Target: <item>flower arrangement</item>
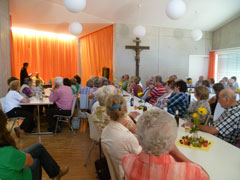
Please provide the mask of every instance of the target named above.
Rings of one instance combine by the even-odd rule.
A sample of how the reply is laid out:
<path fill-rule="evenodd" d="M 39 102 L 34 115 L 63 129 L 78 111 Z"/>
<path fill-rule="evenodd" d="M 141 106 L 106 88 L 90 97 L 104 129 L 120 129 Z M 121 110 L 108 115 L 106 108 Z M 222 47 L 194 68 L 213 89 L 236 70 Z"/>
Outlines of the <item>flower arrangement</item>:
<path fill-rule="evenodd" d="M 187 82 L 192 83 L 192 79 L 191 79 Z"/>
<path fill-rule="evenodd" d="M 143 92 L 138 92 L 138 97 L 141 97 L 143 94 Z"/>
<path fill-rule="evenodd" d="M 193 126 L 190 131 L 190 133 L 197 133 L 199 130 L 199 125 L 204 117 L 205 120 L 206 117 L 205 116 L 207 113 L 207 109 L 204 107 L 199 107 L 197 111 L 198 112 L 193 113 L 192 117 L 193 119 Z"/>

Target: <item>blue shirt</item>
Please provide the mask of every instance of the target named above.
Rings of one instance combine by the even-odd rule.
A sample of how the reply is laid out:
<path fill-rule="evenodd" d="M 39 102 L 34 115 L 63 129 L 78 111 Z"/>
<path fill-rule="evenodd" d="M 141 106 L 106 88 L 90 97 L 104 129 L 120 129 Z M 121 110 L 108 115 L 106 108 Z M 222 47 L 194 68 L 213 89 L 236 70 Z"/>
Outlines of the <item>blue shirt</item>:
<path fill-rule="evenodd" d="M 168 100 L 167 103 L 168 112 L 171 114 L 175 115 L 177 109 L 179 112 L 179 117 L 183 118 L 189 105 L 188 102 L 188 94 L 186 94 L 182 92 L 180 93 L 176 93 L 171 95 Z"/>

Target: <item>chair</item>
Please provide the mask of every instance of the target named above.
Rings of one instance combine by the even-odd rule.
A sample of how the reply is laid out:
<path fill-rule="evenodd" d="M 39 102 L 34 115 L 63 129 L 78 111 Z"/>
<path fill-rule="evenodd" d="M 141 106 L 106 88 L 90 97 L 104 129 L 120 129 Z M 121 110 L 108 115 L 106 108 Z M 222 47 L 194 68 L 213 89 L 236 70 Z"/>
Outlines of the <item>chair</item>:
<path fill-rule="evenodd" d="M 20 116 L 8 118 L 6 114 L 5 114 L 7 118 L 8 123 L 10 120 L 13 120 L 13 123 L 10 129 L 10 133 L 17 122 L 18 126 L 19 126 L 18 119 L 26 119 L 24 117 L 20 117 Z M 4 104 L 3 106 L 4 102 L 4 99 L 6 98 L 2 97 L 4 98 L 0 98 L 0 103 L 2 111 L 4 108 Z"/>
<path fill-rule="evenodd" d="M 117 175 L 116 171 L 114 167 L 114 165 L 110 156 L 107 150 L 104 145 L 105 144 L 101 144 L 102 150 L 104 154 L 104 156 L 105 156 L 107 160 L 108 166 L 110 172 L 111 180 L 117 180 L 119 179 Z"/>
<path fill-rule="evenodd" d="M 213 117 L 213 122 L 217 120 L 221 115 L 224 111 L 225 109 L 221 107 L 220 103 L 218 102 L 215 109 Z"/>
<path fill-rule="evenodd" d="M 100 139 L 101 135 L 100 131 L 94 123 L 93 120 L 93 115 L 92 115 L 88 113 L 86 113 L 87 115 L 88 120 L 89 124 L 90 136 L 91 139 L 93 140 L 91 145 L 90 148 L 90 149 L 87 156 L 85 160 L 84 166 L 87 166 L 87 164 L 93 149 L 95 145 L 97 145 Z"/>
<path fill-rule="evenodd" d="M 70 128 L 74 135 L 76 135 L 74 131 L 70 122 L 71 118 L 73 117 L 76 103 L 77 99 L 77 97 L 75 97 L 73 101 L 72 107 L 71 114 L 70 116 L 59 115 L 55 115 L 53 116 L 57 118 L 57 120 L 55 129 L 55 133 L 56 135 L 58 123 L 59 121 L 62 122 L 66 122 L 68 123 Z"/>

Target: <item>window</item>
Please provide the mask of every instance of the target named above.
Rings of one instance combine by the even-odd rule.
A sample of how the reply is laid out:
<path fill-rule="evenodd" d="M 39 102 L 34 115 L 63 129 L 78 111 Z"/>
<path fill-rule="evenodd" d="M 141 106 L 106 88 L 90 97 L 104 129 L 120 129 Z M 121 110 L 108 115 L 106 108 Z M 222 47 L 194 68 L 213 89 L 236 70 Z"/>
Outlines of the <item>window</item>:
<path fill-rule="evenodd" d="M 230 77 L 235 76 L 236 76 L 238 81 L 240 80 L 240 51 L 236 52 L 231 52 L 219 53 L 217 54 L 216 63 L 216 72 L 215 76 L 216 82 L 218 82 L 224 77 L 232 78 Z"/>

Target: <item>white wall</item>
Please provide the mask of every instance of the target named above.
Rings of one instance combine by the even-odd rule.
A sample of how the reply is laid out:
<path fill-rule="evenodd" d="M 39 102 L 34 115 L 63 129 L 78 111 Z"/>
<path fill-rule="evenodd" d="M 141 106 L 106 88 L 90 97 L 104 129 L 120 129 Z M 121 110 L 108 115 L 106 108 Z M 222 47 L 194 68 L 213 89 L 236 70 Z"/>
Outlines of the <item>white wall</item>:
<path fill-rule="evenodd" d="M 7 80 L 11 75 L 10 47 L 10 35 L 9 8 L 9 1 L 7 0 L 0 0 L 0 97 L 4 96 L 7 92 L 8 87 L 7 84 Z"/>
<path fill-rule="evenodd" d="M 178 29 L 165 28 L 153 26 L 146 26 L 147 33 L 145 37 L 141 38 L 142 42 L 141 45 L 146 46 L 150 46 L 150 50 L 145 50 L 141 52 L 140 69 L 140 76 L 143 82 L 152 76 L 158 75 L 162 75 L 165 80 L 169 75 L 176 74 L 180 78 L 185 79 L 189 74 L 188 70 L 189 66 L 189 55 L 208 55 L 208 54 L 212 47 L 212 33 L 208 32 L 204 32 L 203 39 L 195 43 L 191 38 L 191 31 L 188 30 Z M 125 45 L 133 45 L 135 44 L 131 41 L 135 38 L 132 31 L 135 25 L 117 24 L 115 26 L 115 55 L 114 59 L 115 67 L 115 73 L 118 80 L 124 74 L 135 75 L 135 51 L 131 50 L 125 49 Z"/>
<path fill-rule="evenodd" d="M 214 50 L 221 49 L 232 48 L 236 47 L 240 47 L 240 17 L 239 17 L 234 20 L 218 29 L 214 32 L 213 33 L 213 48 Z"/>

